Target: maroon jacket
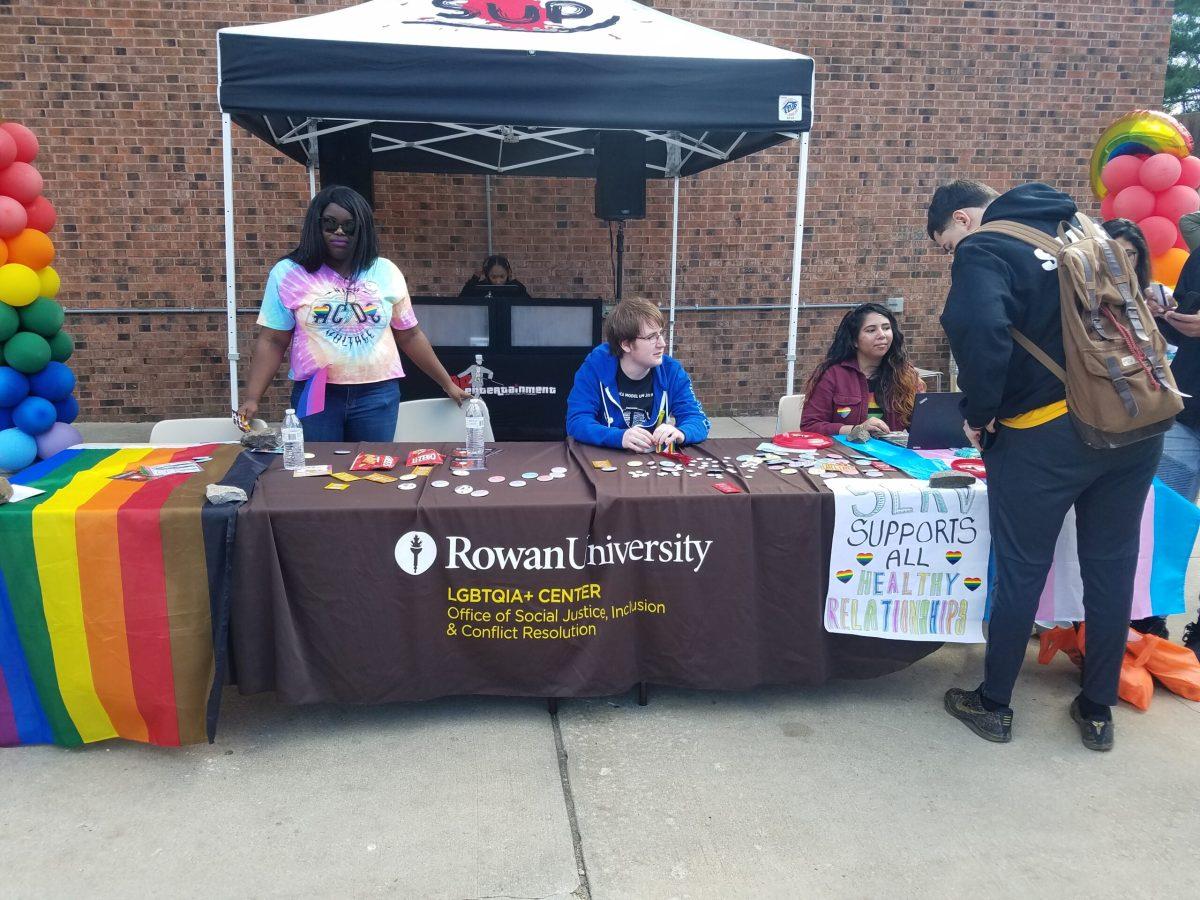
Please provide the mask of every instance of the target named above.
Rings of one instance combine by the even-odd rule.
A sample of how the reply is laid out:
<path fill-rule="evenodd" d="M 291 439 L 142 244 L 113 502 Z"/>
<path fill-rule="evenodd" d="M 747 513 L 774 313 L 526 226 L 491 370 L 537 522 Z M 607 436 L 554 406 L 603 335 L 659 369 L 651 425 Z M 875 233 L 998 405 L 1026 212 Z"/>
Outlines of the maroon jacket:
<path fill-rule="evenodd" d="M 866 420 L 867 416 L 869 391 L 867 378 L 859 368 L 855 358 L 850 358 L 832 366 L 823 374 L 806 399 L 802 411 L 801 430 L 828 435 L 837 435 L 843 425 L 856 425 Z M 906 429 L 909 423 L 900 420 L 893 412 L 885 407 L 880 397 L 877 401 L 883 410 L 886 422 L 893 431 Z M 846 411 L 844 415 L 839 414 L 839 409 Z"/>

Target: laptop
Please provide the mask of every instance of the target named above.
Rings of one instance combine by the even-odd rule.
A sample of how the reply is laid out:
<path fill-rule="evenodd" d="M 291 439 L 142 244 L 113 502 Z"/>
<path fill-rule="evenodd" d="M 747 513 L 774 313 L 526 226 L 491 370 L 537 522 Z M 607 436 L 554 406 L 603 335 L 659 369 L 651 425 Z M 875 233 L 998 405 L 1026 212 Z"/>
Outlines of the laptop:
<path fill-rule="evenodd" d="M 971 446 L 963 431 L 963 417 L 959 404 L 963 396 L 962 392 L 930 392 L 917 394 L 909 430 L 908 448 L 917 450 L 954 449 Z"/>

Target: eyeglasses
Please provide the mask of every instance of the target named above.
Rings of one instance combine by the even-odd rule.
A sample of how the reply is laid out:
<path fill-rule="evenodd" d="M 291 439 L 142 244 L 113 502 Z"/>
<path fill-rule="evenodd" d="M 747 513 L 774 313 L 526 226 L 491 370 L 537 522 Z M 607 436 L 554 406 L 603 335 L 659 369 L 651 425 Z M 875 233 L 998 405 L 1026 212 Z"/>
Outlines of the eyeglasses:
<path fill-rule="evenodd" d="M 345 236 L 350 237 L 355 235 L 357 228 L 357 224 L 353 219 L 342 222 L 329 217 L 321 217 L 321 227 L 323 232 L 332 234 L 337 232 L 340 228 Z"/>
<path fill-rule="evenodd" d="M 653 344 L 665 341 L 664 335 L 662 330 L 660 330 L 647 335 L 639 335 L 637 339 L 646 341 Z"/>

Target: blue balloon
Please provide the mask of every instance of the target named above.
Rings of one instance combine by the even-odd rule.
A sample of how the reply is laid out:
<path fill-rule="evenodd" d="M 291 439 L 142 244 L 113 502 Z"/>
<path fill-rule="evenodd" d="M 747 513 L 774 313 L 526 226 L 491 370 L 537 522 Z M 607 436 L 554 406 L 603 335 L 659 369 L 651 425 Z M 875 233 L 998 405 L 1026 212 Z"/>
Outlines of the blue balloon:
<path fill-rule="evenodd" d="M 72 394 L 65 398 L 54 403 L 57 414 L 57 421 L 69 424 L 74 422 L 78 416 L 79 412 L 79 405 L 77 400 Z"/>
<path fill-rule="evenodd" d="M 29 395 L 30 387 L 28 378 L 23 374 L 8 366 L 0 366 L 0 407 L 14 407 Z"/>
<path fill-rule="evenodd" d="M 33 394 L 53 402 L 64 399 L 74 390 L 76 380 L 72 371 L 63 363 L 51 361 L 41 371 L 29 376 L 30 389 Z"/>
<path fill-rule="evenodd" d="M 0 431 L 13 427 L 12 413 L 12 409 L 7 407 L 0 407 Z"/>
<path fill-rule="evenodd" d="M 37 456 L 37 444 L 34 438 L 17 428 L 10 428 L 0 432 L 0 472 L 18 472 L 33 463 Z"/>
<path fill-rule="evenodd" d="M 41 397 L 31 396 L 24 400 L 13 409 L 13 421 L 17 428 L 29 435 L 36 436 L 45 432 L 55 423 L 57 415 L 54 405 L 49 401 Z"/>

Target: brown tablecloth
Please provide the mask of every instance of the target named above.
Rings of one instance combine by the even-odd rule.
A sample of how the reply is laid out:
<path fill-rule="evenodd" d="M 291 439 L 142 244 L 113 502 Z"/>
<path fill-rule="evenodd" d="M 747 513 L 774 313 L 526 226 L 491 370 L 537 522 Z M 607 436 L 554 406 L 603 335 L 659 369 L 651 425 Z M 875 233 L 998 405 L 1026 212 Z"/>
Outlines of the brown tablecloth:
<path fill-rule="evenodd" d="M 834 509 L 833 496 L 803 473 L 783 475 L 761 466 L 748 480 L 743 473 L 658 475 L 657 458 L 569 443 L 500 444 L 484 472 L 453 478 L 444 465 L 403 492 L 396 485 L 357 481 L 344 491 L 325 490 L 329 477 L 296 479 L 276 462 L 239 515 L 231 641 L 238 683 L 243 693 L 276 690 L 283 701 L 375 703 L 465 694 L 559 697 L 606 695 L 623 691 L 640 682 L 708 689 L 742 689 L 770 683 L 818 684 L 835 677 L 873 677 L 899 670 L 939 648 L 937 643 L 882 640 L 826 633 L 822 618 Z M 354 455 L 334 455 L 335 448 L 406 455 L 412 445 L 317 445 L 311 465 L 327 463 L 344 472 Z M 686 449 L 693 457 L 733 462 L 759 441 L 727 438 Z M 565 466 L 566 477 L 516 488 L 507 483 L 529 472 L 546 474 Z M 725 496 L 712 486 L 724 479 L 746 492 Z M 490 492 L 482 498 L 454 493 L 464 483 Z M 606 458 L 618 471 L 600 472 L 590 462 Z"/>

